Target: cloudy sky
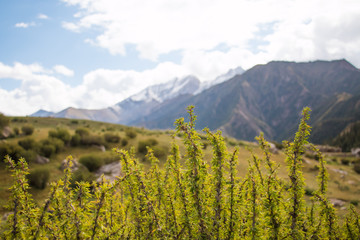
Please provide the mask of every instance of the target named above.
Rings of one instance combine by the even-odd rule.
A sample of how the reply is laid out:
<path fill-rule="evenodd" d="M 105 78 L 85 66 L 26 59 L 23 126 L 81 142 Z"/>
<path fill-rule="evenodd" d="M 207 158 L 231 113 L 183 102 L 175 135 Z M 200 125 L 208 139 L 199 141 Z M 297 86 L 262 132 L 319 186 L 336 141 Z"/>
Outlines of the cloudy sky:
<path fill-rule="evenodd" d="M 263 64 L 273 60 L 302 61 L 345 59 L 360 68 L 360 0 L 103 0 L 5 0 L 0 2 L 0 112 L 10 115 L 28 115 L 40 109 L 51 111 L 59 111 L 70 106 L 84 108 L 100 108 L 112 105 L 150 85 L 165 82 L 176 77 L 183 77 L 190 74 L 197 76 L 201 81 L 208 81 L 238 66 L 248 69 L 257 64 Z"/>

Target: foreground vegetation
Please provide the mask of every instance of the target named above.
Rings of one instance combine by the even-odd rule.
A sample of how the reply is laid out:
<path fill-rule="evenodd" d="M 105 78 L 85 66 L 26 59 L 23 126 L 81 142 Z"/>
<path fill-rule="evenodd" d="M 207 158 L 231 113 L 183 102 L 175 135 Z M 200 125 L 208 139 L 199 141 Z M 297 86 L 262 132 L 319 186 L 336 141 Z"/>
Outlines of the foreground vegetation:
<path fill-rule="evenodd" d="M 12 211 L 3 227 L 3 238 L 10 239 L 207 239 L 360 239 L 359 215 L 351 204 L 344 222 L 340 223 L 336 211 L 327 196 L 328 176 L 323 155 L 312 145 L 318 161 L 318 185 L 309 198 L 310 204 L 306 204 L 305 196 L 306 188 L 302 169 L 305 147 L 310 131 L 307 121 L 309 117 L 309 109 L 304 109 L 303 116 L 293 142 L 286 142 L 284 147 L 289 181 L 278 176 L 279 166 L 272 159 L 268 144 L 261 135 L 257 138 L 262 154 L 259 158 L 254 152 L 249 160 L 246 175 L 241 178 L 237 175 L 238 157 L 238 148 L 229 153 L 220 132 L 213 133 L 205 129 L 213 154 L 210 166 L 204 159 L 203 145 L 200 136 L 195 130 L 195 118 L 192 108 L 189 108 L 190 122 L 179 119 L 176 123 L 177 131 L 182 138 L 187 153 L 182 157 L 174 138 L 167 160 L 163 168 L 158 168 L 159 161 L 148 146 L 147 158 L 151 163 L 151 167 L 146 170 L 137 158 L 134 150 L 114 149 L 120 159 L 123 174 L 113 184 L 104 179 L 97 183 L 79 182 L 72 188 L 71 183 L 72 174 L 71 169 L 73 162 L 71 157 L 67 157 L 67 167 L 63 178 L 51 184 L 51 189 L 48 198 L 42 206 L 37 206 L 28 191 L 29 187 L 27 179 L 28 169 L 25 159 L 14 160 L 7 156 L 6 160 L 14 178 L 8 209 Z"/>

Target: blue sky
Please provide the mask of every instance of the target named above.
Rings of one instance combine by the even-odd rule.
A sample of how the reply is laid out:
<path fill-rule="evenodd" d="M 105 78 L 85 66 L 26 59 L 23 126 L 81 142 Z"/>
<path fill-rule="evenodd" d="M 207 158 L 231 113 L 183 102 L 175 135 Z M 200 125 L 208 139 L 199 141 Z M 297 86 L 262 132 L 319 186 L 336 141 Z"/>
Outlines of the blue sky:
<path fill-rule="evenodd" d="M 112 105 L 150 85 L 165 82 L 177 77 L 181 78 L 190 74 L 197 76 L 202 81 L 211 80 L 233 68 L 240 66 L 247 69 L 257 64 L 263 64 L 273 60 L 301 61 L 326 60 L 345 58 L 357 67 L 360 67 L 360 5 L 358 0 L 199 0 L 155 0 L 151 1 L 141 0 L 126 1 L 122 0 L 38 0 L 34 1 L 22 0 L 4 0 L 0 4 L 0 112 L 11 115 L 22 115 L 31 114 L 41 108 L 50 111 L 59 111 L 70 106 L 84 108 L 100 108 Z"/>

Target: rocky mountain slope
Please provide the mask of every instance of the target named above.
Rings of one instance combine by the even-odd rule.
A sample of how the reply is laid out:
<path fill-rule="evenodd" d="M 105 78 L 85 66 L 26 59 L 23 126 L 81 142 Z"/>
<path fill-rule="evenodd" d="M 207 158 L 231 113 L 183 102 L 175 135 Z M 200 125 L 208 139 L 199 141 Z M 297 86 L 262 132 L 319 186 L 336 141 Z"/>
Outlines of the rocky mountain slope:
<path fill-rule="evenodd" d="M 260 132 L 264 132 L 267 138 L 279 141 L 291 137 L 297 126 L 297 120 L 303 107 L 308 106 L 312 108 L 312 114 L 311 121 L 313 128 L 312 140 L 319 143 L 334 138 L 350 123 L 360 119 L 360 71 L 345 60 L 319 61 L 305 63 L 283 62 L 271 62 L 265 65 L 258 65 L 240 75 L 218 85 L 212 87 L 195 96 L 188 95 L 164 102 L 141 121 L 137 121 L 133 124 L 151 128 L 172 128 L 175 119 L 186 115 L 186 106 L 195 104 L 199 128 L 208 127 L 213 130 L 220 129 L 229 135 L 240 139 L 251 140 Z"/>

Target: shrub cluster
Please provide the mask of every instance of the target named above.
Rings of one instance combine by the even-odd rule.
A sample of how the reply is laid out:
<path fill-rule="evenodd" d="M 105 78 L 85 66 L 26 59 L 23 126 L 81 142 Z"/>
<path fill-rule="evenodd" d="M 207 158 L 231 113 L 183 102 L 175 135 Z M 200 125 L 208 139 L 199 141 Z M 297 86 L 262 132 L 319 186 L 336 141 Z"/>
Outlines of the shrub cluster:
<path fill-rule="evenodd" d="M 21 129 L 23 134 L 26 135 L 32 135 L 34 131 L 34 127 L 31 125 L 28 124 L 23 126 L 22 127 Z"/>
<path fill-rule="evenodd" d="M 8 155 L 9 156 L 14 159 L 18 159 L 22 157 L 24 157 L 28 162 L 32 162 L 36 157 L 36 153 L 35 151 L 31 149 L 27 150 L 24 149 L 18 145 L 14 144 L 4 143 L 0 145 L 0 158 L 3 159 Z"/>
<path fill-rule="evenodd" d="M 35 140 L 36 139 L 34 139 L 30 137 L 23 139 L 18 141 L 18 144 L 23 148 L 26 150 L 35 149 L 37 148 L 37 144 Z"/>
<path fill-rule="evenodd" d="M 71 136 L 68 130 L 63 128 L 58 128 L 55 130 L 50 130 L 48 133 L 49 138 L 54 138 L 59 139 L 65 144 L 66 144 L 70 143 L 71 137 Z"/>
<path fill-rule="evenodd" d="M 136 138 L 137 134 L 135 130 L 133 128 L 129 128 L 125 130 L 125 133 L 128 138 L 132 139 Z"/>
<path fill-rule="evenodd" d="M 46 138 L 48 139 L 41 140 L 40 143 L 40 152 L 39 150 L 40 155 L 50 158 L 53 154 L 58 153 L 63 150 L 64 146 L 64 142 L 61 140 L 57 138 Z"/>
<path fill-rule="evenodd" d="M 72 188 L 76 188 L 78 186 L 77 183 L 78 182 L 85 182 L 90 184 L 94 180 L 94 175 L 91 173 L 89 171 L 86 167 L 82 166 L 77 169 L 77 170 L 72 173 L 72 177 L 71 177 L 69 186 Z"/>
<path fill-rule="evenodd" d="M 158 144 L 158 141 L 155 139 L 153 138 L 151 138 L 143 141 L 139 141 L 138 144 L 138 152 L 144 154 L 148 153 L 147 152 L 147 147 L 152 147 Z"/>
<path fill-rule="evenodd" d="M 119 143 L 121 138 L 120 137 L 119 135 L 112 133 L 105 133 L 104 136 L 105 141 L 109 143 Z"/>
<path fill-rule="evenodd" d="M 79 162 L 85 166 L 90 172 L 93 172 L 97 170 L 102 166 L 104 165 L 104 161 L 100 157 L 92 155 L 86 155 L 88 156 L 84 156 L 79 159 Z"/>
<path fill-rule="evenodd" d="M 236 170 L 238 163 L 238 149 L 228 153 L 221 132 L 213 133 L 206 129 L 207 138 L 213 148 L 213 156 L 210 166 L 204 161 L 201 140 L 195 129 L 195 116 L 189 107 L 190 121 L 186 123 L 182 118 L 177 121 L 177 131 L 182 132 L 186 152 L 183 159 L 178 146 L 174 141 L 164 169 L 159 169 L 158 160 L 150 149 L 147 156 L 153 165 L 146 172 L 135 156 L 134 151 L 116 150 L 122 164 L 122 176 L 112 184 L 104 180 L 99 183 L 80 182 L 75 189 L 70 188 L 71 170 L 72 159 L 68 158 L 68 167 L 62 180 L 52 184 L 48 200 L 40 207 L 36 206 L 28 192 L 26 179 L 27 167 L 26 162 L 22 159 L 16 164 L 8 157 L 7 161 L 15 179 L 8 208 L 13 212 L 8 219 L 3 232 L 4 239 L 153 239 L 318 239 L 360 239 L 359 215 L 351 204 L 345 220 L 341 224 L 337 219 L 336 211 L 326 196 L 328 176 L 323 156 L 313 145 L 312 150 L 318 154 L 319 163 L 318 186 L 315 190 L 307 190 L 302 174 L 302 159 L 310 128 L 307 124 L 309 109 L 305 109 L 298 131 L 293 142 L 285 142 L 284 147 L 288 169 L 288 180 L 280 179 L 277 174 L 278 166 L 272 161 L 268 143 L 264 139 L 262 134 L 257 139 L 264 154 L 260 157 L 253 154 L 248 163 L 247 175 L 242 178 L 238 177 Z M 311 204 L 307 206 L 305 202 L 305 193 L 311 195 Z"/>
<path fill-rule="evenodd" d="M 75 133 L 71 138 L 70 142 L 71 146 L 89 146 L 96 145 L 101 146 L 99 145 L 104 145 L 104 139 L 100 136 L 95 135 L 91 135 L 88 129 L 86 128 L 79 128 L 75 130 Z"/>
<path fill-rule="evenodd" d="M 38 189 L 44 189 L 46 186 L 48 182 L 50 175 L 50 171 L 48 168 L 44 167 L 38 167 L 40 168 L 36 168 L 30 171 L 30 173 L 27 177 L 27 178 L 29 182 L 30 186 L 34 187 Z"/>
<path fill-rule="evenodd" d="M 0 131 L 2 131 L 4 127 L 8 126 L 10 121 L 9 120 L 6 116 L 1 113 L 0 114 Z"/>
<path fill-rule="evenodd" d="M 359 174 L 360 174 L 360 161 L 359 161 L 355 163 L 353 167 L 355 172 Z"/>

